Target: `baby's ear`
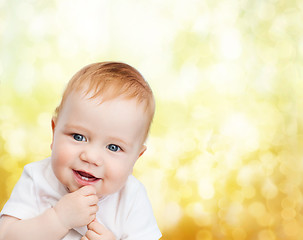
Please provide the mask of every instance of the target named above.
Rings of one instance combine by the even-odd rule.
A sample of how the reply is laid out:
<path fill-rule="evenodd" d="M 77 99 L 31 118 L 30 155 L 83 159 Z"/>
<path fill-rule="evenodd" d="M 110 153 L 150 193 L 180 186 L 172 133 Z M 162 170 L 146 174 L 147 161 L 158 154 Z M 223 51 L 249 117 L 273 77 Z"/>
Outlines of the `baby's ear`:
<path fill-rule="evenodd" d="M 147 148 L 145 144 L 143 144 L 141 149 L 140 152 L 139 157 L 143 155 L 143 154 L 146 150 Z"/>
<path fill-rule="evenodd" d="M 51 121 L 52 133 L 52 141 L 50 146 L 51 150 L 53 145 L 54 139 L 54 132 L 57 120 L 56 116 L 55 118 L 54 116 Z"/>
<path fill-rule="evenodd" d="M 56 117 L 52 117 L 51 123 L 52 129 L 53 133 L 56 125 L 57 119 Z"/>

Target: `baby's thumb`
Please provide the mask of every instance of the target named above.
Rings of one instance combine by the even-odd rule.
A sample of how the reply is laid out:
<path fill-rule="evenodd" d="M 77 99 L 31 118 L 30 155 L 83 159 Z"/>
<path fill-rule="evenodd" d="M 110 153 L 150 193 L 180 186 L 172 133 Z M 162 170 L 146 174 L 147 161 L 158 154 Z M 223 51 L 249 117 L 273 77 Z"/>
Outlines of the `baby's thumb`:
<path fill-rule="evenodd" d="M 96 194 L 96 190 L 94 186 L 90 185 L 88 185 L 81 187 L 78 191 L 81 195 L 85 196 L 94 195 Z"/>

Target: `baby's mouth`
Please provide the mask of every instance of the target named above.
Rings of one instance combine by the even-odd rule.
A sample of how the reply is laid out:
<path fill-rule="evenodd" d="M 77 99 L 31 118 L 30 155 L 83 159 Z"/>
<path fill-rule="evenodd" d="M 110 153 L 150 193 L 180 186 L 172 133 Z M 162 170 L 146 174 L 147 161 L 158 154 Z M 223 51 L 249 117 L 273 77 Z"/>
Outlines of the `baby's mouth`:
<path fill-rule="evenodd" d="M 92 182 L 93 182 L 100 179 L 101 178 L 98 178 L 89 173 L 82 171 L 78 171 L 74 170 L 74 172 L 76 175 L 78 177 L 85 181 Z"/>

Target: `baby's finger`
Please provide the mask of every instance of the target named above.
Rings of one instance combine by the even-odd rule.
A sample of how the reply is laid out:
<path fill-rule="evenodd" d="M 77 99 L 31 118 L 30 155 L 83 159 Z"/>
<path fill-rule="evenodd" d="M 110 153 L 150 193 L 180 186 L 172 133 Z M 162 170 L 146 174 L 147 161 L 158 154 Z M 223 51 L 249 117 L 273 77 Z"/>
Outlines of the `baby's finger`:
<path fill-rule="evenodd" d="M 98 203 L 99 199 L 96 195 L 88 195 L 87 197 L 86 195 L 86 200 L 89 205 L 89 206 L 96 205 Z"/>
<path fill-rule="evenodd" d="M 99 208 L 97 205 L 92 205 L 94 206 L 90 206 L 88 210 L 88 214 L 90 215 L 94 215 L 98 212 Z"/>
<path fill-rule="evenodd" d="M 90 214 L 88 217 L 88 221 L 86 222 L 91 222 L 96 218 L 96 214 Z"/>
<path fill-rule="evenodd" d="M 84 236 L 80 239 L 83 240 L 87 240 L 89 239 L 85 236 Z"/>
<path fill-rule="evenodd" d="M 89 230 L 87 231 L 85 237 L 86 235 L 88 239 L 91 240 L 99 240 L 100 239 L 100 235 L 95 232 L 91 230 Z"/>
<path fill-rule="evenodd" d="M 85 196 L 94 195 L 96 194 L 96 190 L 94 186 L 90 185 L 88 185 L 81 187 L 78 191 L 81 195 Z"/>
<path fill-rule="evenodd" d="M 101 223 L 97 222 L 97 220 L 92 221 L 88 226 L 88 229 L 93 231 L 100 235 L 106 233 L 104 232 L 110 231 Z"/>

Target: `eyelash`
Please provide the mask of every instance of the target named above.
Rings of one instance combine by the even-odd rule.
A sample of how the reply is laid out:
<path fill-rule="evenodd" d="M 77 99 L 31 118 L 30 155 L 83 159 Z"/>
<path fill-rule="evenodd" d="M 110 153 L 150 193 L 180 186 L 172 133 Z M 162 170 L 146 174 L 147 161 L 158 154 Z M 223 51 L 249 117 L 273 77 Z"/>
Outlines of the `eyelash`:
<path fill-rule="evenodd" d="M 86 143 L 87 140 L 83 135 L 75 133 L 76 134 L 72 134 L 72 136 L 75 141 L 85 141 Z M 81 137 L 81 140 L 80 139 L 76 139 L 77 137 Z"/>
<path fill-rule="evenodd" d="M 114 152 L 123 151 L 123 149 L 119 146 L 115 144 L 110 144 L 105 147 L 111 151 Z M 79 141 L 79 142 L 83 141 L 86 142 L 87 140 L 84 136 L 80 134 L 75 133 L 73 134 L 72 135 L 72 136 L 75 141 Z M 111 150 L 110 147 L 114 147 L 113 146 L 117 148 L 117 150 L 115 151 L 113 149 Z M 79 137 L 82 139 L 77 139 L 77 137 Z"/>
<path fill-rule="evenodd" d="M 123 151 L 121 147 L 115 144 L 111 144 L 107 145 L 107 147 L 110 151 L 114 152 Z M 110 147 L 113 146 L 119 148 L 115 151 L 111 150 Z"/>

